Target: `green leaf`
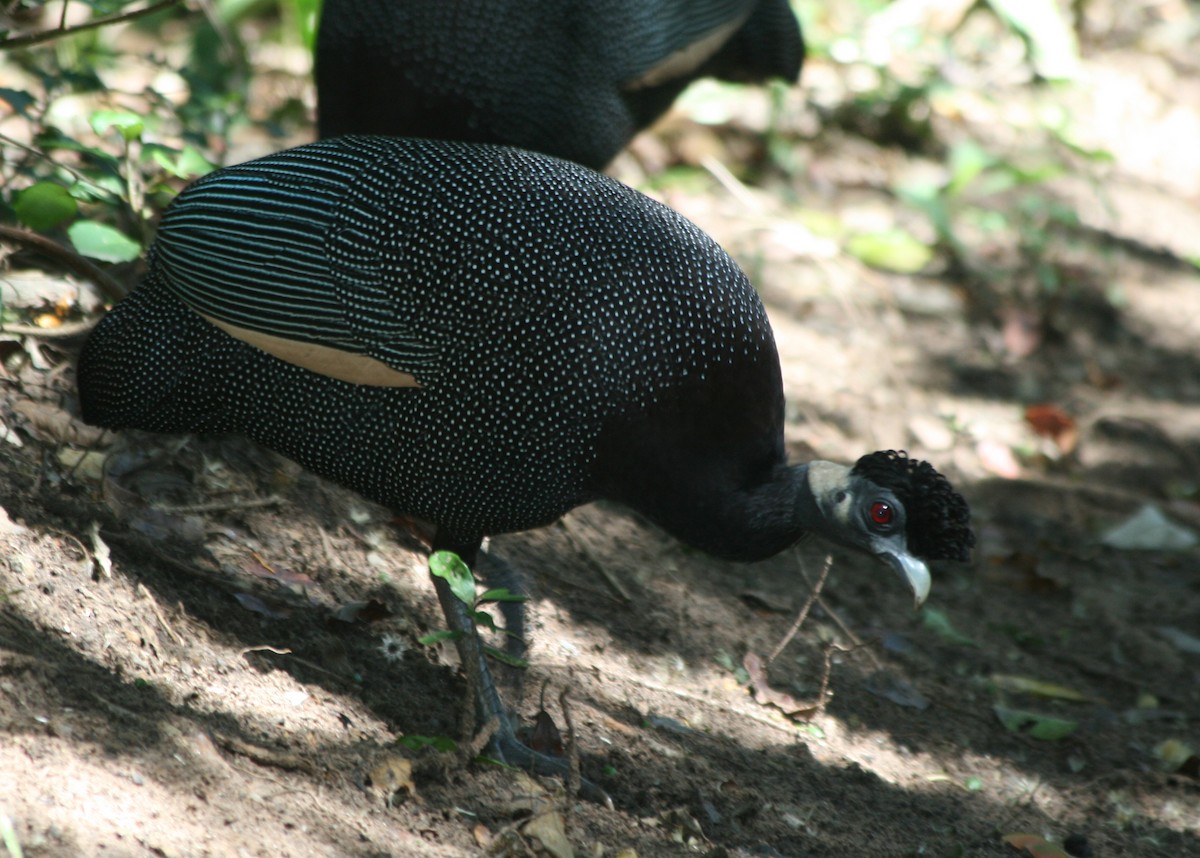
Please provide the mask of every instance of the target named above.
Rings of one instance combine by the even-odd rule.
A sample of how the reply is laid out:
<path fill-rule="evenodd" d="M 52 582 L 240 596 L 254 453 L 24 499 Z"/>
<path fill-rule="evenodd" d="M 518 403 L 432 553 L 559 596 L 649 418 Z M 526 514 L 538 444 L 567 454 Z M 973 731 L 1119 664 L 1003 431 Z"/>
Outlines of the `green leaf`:
<path fill-rule="evenodd" d="M 471 606 L 475 605 L 475 581 L 469 568 L 457 554 L 447 551 L 438 551 L 431 554 L 429 563 L 430 573 L 447 581 L 456 597 L 466 605 Z"/>
<path fill-rule="evenodd" d="M 46 231 L 54 228 L 75 216 L 78 209 L 77 203 L 64 186 L 51 182 L 40 182 L 21 191 L 12 206 L 20 221 L 35 231 Z"/>
<path fill-rule="evenodd" d="M 123 139 L 128 142 L 139 139 L 145 127 L 142 117 L 127 111 L 100 110 L 93 113 L 89 118 L 89 123 L 96 133 L 102 135 L 110 129 L 114 128 L 119 131 Z"/>
<path fill-rule="evenodd" d="M 477 611 L 473 613 L 473 618 L 476 625 L 487 629 L 494 632 L 498 630 L 493 617 L 488 613 L 484 611 Z"/>
<path fill-rule="evenodd" d="M 996 162 L 993 156 L 972 140 L 966 140 L 954 146 L 950 154 L 949 163 L 951 178 L 945 191 L 951 195 L 958 195 L 985 170 Z"/>
<path fill-rule="evenodd" d="M 528 662 L 524 659 L 511 655 L 503 650 L 489 645 L 484 645 L 483 649 L 486 655 L 492 658 L 512 667 L 524 669 L 528 667 Z"/>
<path fill-rule="evenodd" d="M 127 4 L 126 0 L 83 0 L 83 5 L 89 7 L 98 15 L 107 15 L 115 13 L 121 10 Z"/>
<path fill-rule="evenodd" d="M 934 608 L 926 607 L 922 613 L 924 626 L 937 634 L 947 642 L 959 645 L 978 647 L 977 642 L 959 632 L 953 625 L 946 614 Z"/>
<path fill-rule="evenodd" d="M 68 230 L 68 234 L 76 249 L 81 255 L 107 262 L 127 262 L 135 259 L 141 254 L 141 245 L 111 226 L 89 221 L 77 221 Z"/>
<path fill-rule="evenodd" d="M 13 112 L 22 117 L 28 119 L 32 118 L 28 109 L 36 103 L 36 98 L 26 91 L 0 87 L 0 101 L 4 102 Z"/>
<path fill-rule="evenodd" d="M 301 42 L 310 52 L 314 47 L 321 4 L 320 0 L 291 0 L 285 6 L 290 7 Z"/>
<path fill-rule="evenodd" d="M 433 645 L 448 640 L 455 640 L 462 637 L 462 633 L 458 631 L 449 629 L 435 631 L 422 636 L 417 639 L 420 644 L 425 645 Z"/>
<path fill-rule="evenodd" d="M 23 858 L 23 852 L 18 837 L 11 820 L 7 814 L 2 814 L 0 817 L 0 839 L 11 858 Z"/>
<path fill-rule="evenodd" d="M 933 257 L 933 250 L 905 231 L 898 229 L 893 229 L 879 232 L 860 234 L 851 238 L 847 244 L 848 252 L 870 266 L 878 269 L 900 273 L 915 273 L 923 269 Z"/>
<path fill-rule="evenodd" d="M 180 150 L 158 144 L 147 144 L 143 150 L 161 168 L 175 177 L 189 180 L 208 174 L 217 168 L 210 162 L 194 146 L 186 145 Z"/>
<path fill-rule="evenodd" d="M 1072 688 L 1018 675 L 1000 674 L 992 674 L 991 679 L 992 683 L 999 689 L 1009 692 L 1034 695 L 1047 698 L 1065 700 L 1075 702 L 1093 702 L 1090 697 Z"/>
<path fill-rule="evenodd" d="M 1013 833 L 1004 836 L 1003 841 L 1010 846 L 1033 858 L 1070 858 L 1065 850 L 1035 834 L 1019 833 Z"/>
<path fill-rule="evenodd" d="M 817 739 L 824 739 L 826 735 L 824 730 L 816 723 L 808 722 L 810 723 L 801 723 L 796 725 L 796 731 L 801 734 L 807 735 Z"/>
<path fill-rule="evenodd" d="M 527 602 L 530 598 L 527 596 L 513 593 L 506 588 L 495 588 L 486 591 L 478 597 L 477 603 L 492 602 Z"/>
<path fill-rule="evenodd" d="M 1032 738 L 1045 741 L 1058 741 L 1070 735 L 1078 728 L 1078 722 L 1041 715 L 1030 711 L 1014 709 L 998 704 L 992 707 L 999 720 L 1010 732 L 1028 735 Z"/>
<path fill-rule="evenodd" d="M 1025 39 L 1029 48 L 1031 62 L 1039 75 L 1049 80 L 1061 80 L 1075 78 L 1079 73 L 1079 53 L 1074 31 L 1061 10 L 1054 3 L 1032 2 L 1025 0 L 987 0 L 994 12 Z"/>
<path fill-rule="evenodd" d="M 1153 753 L 1161 762 L 1166 770 L 1172 772 L 1177 771 L 1185 765 L 1196 758 L 1197 754 L 1189 745 L 1179 739 L 1171 738 L 1160 742 L 1153 748 Z"/>
<path fill-rule="evenodd" d="M 458 744 L 453 739 L 443 736 L 406 735 L 397 740 L 397 744 L 412 750 L 421 750 L 430 746 L 440 752 L 451 752 L 457 750 Z"/>

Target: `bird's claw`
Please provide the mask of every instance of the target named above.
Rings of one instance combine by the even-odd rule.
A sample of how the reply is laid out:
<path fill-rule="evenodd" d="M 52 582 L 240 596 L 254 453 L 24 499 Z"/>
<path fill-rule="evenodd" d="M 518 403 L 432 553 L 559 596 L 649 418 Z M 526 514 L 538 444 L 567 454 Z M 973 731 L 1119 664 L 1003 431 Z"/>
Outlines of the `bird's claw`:
<path fill-rule="evenodd" d="M 488 754 L 494 759 L 506 765 L 538 775 L 564 778 L 569 784 L 571 776 L 571 767 L 569 759 L 549 755 L 535 750 L 522 742 L 505 723 L 492 736 L 487 746 Z M 579 777 L 578 793 L 582 797 L 611 809 L 615 806 L 606 791 L 586 778 Z"/>

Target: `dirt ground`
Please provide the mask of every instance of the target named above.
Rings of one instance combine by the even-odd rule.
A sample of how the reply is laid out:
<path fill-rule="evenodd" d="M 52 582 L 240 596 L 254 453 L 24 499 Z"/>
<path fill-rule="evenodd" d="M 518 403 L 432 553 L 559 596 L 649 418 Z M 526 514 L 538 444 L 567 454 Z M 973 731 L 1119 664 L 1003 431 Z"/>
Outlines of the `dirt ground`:
<path fill-rule="evenodd" d="M 1114 162 L 1063 174 L 1042 189 L 1076 209 L 1082 222 L 1045 252 L 1064 277 L 1053 291 L 1022 266 L 1019 247 L 978 243 L 995 256 L 966 272 L 936 261 L 916 275 L 867 268 L 815 224 L 832 217 L 856 227 L 922 226 L 889 190 L 902 177 L 936 172 L 943 159 L 888 147 L 832 118 L 847 85 L 838 69 L 814 60 L 783 108 L 799 167 L 743 184 L 713 162 L 758 145 L 752 117 L 719 129 L 698 126 L 681 110 L 619 160 L 612 171 L 641 187 L 662 160 L 700 163 L 699 178 L 654 190 L 714 235 L 745 265 L 768 304 L 784 364 L 792 457 L 850 461 L 874 449 L 901 448 L 935 463 L 969 498 L 979 542 L 971 564 L 938 566 L 928 607 L 914 613 L 906 587 L 887 569 L 837 551 L 819 602 L 769 669 L 769 684 L 804 711 L 792 719 L 751 692 L 743 665 L 747 654 L 770 655 L 810 596 L 829 547 L 812 541 L 761 565 L 727 564 L 693 552 L 617 506 L 586 506 L 547 530 L 494 538 L 490 549 L 523 570 L 533 593 L 530 666 L 516 707 L 527 724 L 544 707 L 565 733 L 564 690 L 583 773 L 610 793 L 614 808 L 566 798 L 561 785 L 426 747 L 418 737 L 458 739 L 466 691 L 452 647 L 416 642 L 442 625 L 421 544 L 380 509 L 240 440 L 101 435 L 74 421 L 73 340 L 4 334 L 0 404 L 0 843 L 14 856 L 336 856 L 997 856 L 1022 854 L 1005 837 L 1032 833 L 1074 856 L 1200 856 L 1200 402 L 1200 276 L 1187 259 L 1200 257 L 1200 64 L 1185 43 L 1151 52 L 1131 38 L 1085 42 L 1080 85 L 1048 92 L 1021 83 L 938 107 L 932 122 L 1005 145 L 1012 114 L 1040 110 L 1048 98 L 1072 116 L 1081 142 L 1110 150 Z M 1144 548 L 1114 540 L 1112 530 L 1149 504 L 1170 527 L 1135 526 Z M 747 117 L 765 112 L 768 96 L 750 92 L 738 102 Z M 828 660 L 828 703 L 818 701 Z"/>

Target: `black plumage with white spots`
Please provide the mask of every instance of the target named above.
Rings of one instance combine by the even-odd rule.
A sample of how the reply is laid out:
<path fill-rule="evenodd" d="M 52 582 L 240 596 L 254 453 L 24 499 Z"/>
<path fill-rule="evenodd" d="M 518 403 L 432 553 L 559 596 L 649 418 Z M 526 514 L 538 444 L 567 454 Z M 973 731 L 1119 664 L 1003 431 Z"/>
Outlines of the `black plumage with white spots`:
<path fill-rule="evenodd" d="M 324 0 L 315 58 L 319 129 L 322 136 L 363 133 L 509 144 L 567 158 L 599 170 L 640 130 L 662 115 L 690 82 L 705 75 L 739 82 L 796 81 L 805 54 L 800 26 L 787 0 L 442 0 Z"/>

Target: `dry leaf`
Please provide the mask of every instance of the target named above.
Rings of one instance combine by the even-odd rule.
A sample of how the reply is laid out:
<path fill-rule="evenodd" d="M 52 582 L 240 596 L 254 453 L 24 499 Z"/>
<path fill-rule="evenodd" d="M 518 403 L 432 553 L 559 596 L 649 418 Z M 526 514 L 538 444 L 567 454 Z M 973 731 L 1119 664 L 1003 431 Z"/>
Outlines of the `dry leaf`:
<path fill-rule="evenodd" d="M 1200 540 L 1193 531 L 1172 522 L 1153 504 L 1145 504 L 1137 513 L 1107 531 L 1100 540 L 1108 547 L 1125 550 L 1185 550 L 1194 547 Z"/>
<path fill-rule="evenodd" d="M 367 601 L 354 601 L 342 605 L 330 615 L 330 619 L 346 623 L 369 623 L 392 617 L 392 611 L 387 605 L 377 600 L 372 599 Z"/>
<path fill-rule="evenodd" d="M 27 532 L 27 528 L 13 521 L 10 517 L 6 509 L 0 506 L 0 534 L 8 533 L 9 534 L 21 534 Z"/>
<path fill-rule="evenodd" d="M 1041 594 L 1058 592 L 1064 589 L 1064 583 L 1043 573 L 1041 569 L 1038 555 L 1031 553 L 1016 552 L 1008 554 L 989 557 L 987 563 L 982 569 L 985 578 L 992 583 L 1007 586 L 1015 590 Z"/>
<path fill-rule="evenodd" d="M 107 579 L 112 579 L 112 567 L 110 551 L 107 545 L 101 538 L 99 525 L 98 521 L 93 521 L 90 526 L 88 532 L 91 543 L 93 560 L 96 567 L 103 577 Z"/>
<path fill-rule="evenodd" d="M 1004 836 L 1003 841 L 1010 846 L 1021 851 L 1034 858 L 1071 858 L 1068 854 L 1060 847 L 1035 834 L 1015 833 Z"/>
<path fill-rule="evenodd" d="M 1056 699 L 1077 702 L 1099 702 L 1094 698 L 1068 687 L 1046 682 L 1023 676 L 1003 674 L 993 674 L 990 678 L 992 683 L 1001 690 L 1015 693 L 1026 694 L 1051 699 Z"/>
<path fill-rule="evenodd" d="M 818 710 L 818 704 L 799 701 L 787 693 L 771 688 L 766 673 L 766 666 L 761 656 L 749 651 L 743 659 L 743 666 L 749 675 L 755 699 L 759 704 L 775 706 L 790 717 L 799 718 L 810 716 Z"/>
<path fill-rule="evenodd" d="M 555 722 L 546 710 L 542 708 L 536 714 L 528 745 L 532 750 L 552 756 L 559 757 L 565 756 L 564 745 L 561 733 Z"/>
<path fill-rule="evenodd" d="M 257 578 L 274 581 L 280 584 L 284 587 L 297 593 L 317 587 L 317 582 L 305 574 L 296 572 L 286 568 L 275 568 L 268 565 L 259 557 L 255 556 L 242 562 L 242 570 Z"/>
<path fill-rule="evenodd" d="M 1055 405 L 1046 403 L 1028 406 L 1025 413 L 1025 420 L 1038 435 L 1051 439 L 1063 455 L 1069 455 L 1078 447 L 1079 431 L 1076 421 L 1062 409 Z"/>
<path fill-rule="evenodd" d="M 408 796 L 416 796 L 415 785 L 412 778 L 412 761 L 406 758 L 395 754 L 386 754 L 367 772 L 364 784 L 384 800 L 385 805 L 394 806 L 402 796 L 397 795 L 403 791 Z"/>
<path fill-rule="evenodd" d="M 74 444 L 81 446 L 92 446 L 97 444 L 106 430 L 87 425 L 75 419 L 63 409 L 54 405 L 25 400 L 14 403 L 13 410 L 25 417 L 31 428 L 41 439 L 55 443 Z"/>
<path fill-rule="evenodd" d="M 284 619 L 291 615 L 286 609 L 277 609 L 270 606 L 261 598 L 247 593 L 234 593 L 234 598 L 246 609 L 272 619 Z"/>
<path fill-rule="evenodd" d="M 993 474 L 1008 479 L 1018 479 L 1021 474 L 1021 468 L 1014 455 L 1008 447 L 995 441 L 984 440 L 979 442 L 976 447 L 976 452 L 983 468 Z"/>
<path fill-rule="evenodd" d="M 1028 311 L 1017 308 L 1011 308 L 1004 313 L 1002 333 L 1005 350 L 1012 359 L 1020 360 L 1030 356 L 1038 350 L 1042 342 L 1042 325 L 1037 315 Z"/>
<path fill-rule="evenodd" d="M 575 853 L 566 836 L 563 819 L 560 813 L 552 810 L 540 814 L 534 817 L 522 827 L 522 833 L 526 836 L 537 840 L 546 851 L 555 858 L 574 858 Z"/>
<path fill-rule="evenodd" d="M 103 478 L 104 463 L 107 457 L 105 452 L 97 450 L 86 450 L 64 447 L 58 451 L 59 462 L 69 471 L 75 479 L 93 483 L 100 483 Z"/>

